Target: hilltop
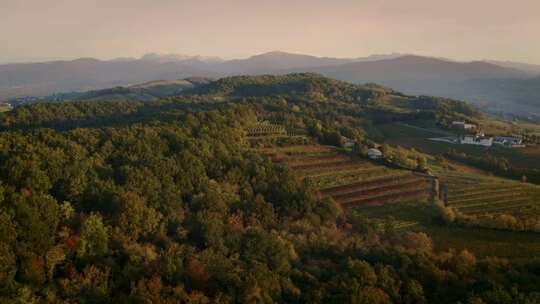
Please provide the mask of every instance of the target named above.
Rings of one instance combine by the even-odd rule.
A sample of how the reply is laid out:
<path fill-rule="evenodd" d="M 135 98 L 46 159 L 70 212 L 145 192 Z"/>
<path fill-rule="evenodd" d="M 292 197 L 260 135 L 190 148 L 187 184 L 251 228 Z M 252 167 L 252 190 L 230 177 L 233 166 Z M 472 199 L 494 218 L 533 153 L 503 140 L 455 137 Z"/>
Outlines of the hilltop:
<path fill-rule="evenodd" d="M 409 114 L 436 113 L 442 117 L 447 114 L 454 117 L 469 116 L 469 121 L 480 117 L 480 113 L 474 106 L 462 101 L 428 96 L 413 96 L 404 94 L 389 88 L 373 84 L 360 85 L 332 79 L 315 73 L 298 73 L 279 76 L 268 75 L 256 76 L 241 76 L 227 77 L 183 92 L 182 95 L 200 95 L 204 97 L 219 97 L 229 99 L 235 99 L 263 97 L 270 98 L 283 98 L 302 103 L 332 103 L 347 107 L 355 107 L 359 109 L 376 109 L 380 112 L 405 117 Z"/>
<path fill-rule="evenodd" d="M 462 101 L 428 96 L 410 96 L 376 84 L 358 85 L 332 79 L 313 73 L 297 73 L 280 76 L 269 75 L 253 76 L 234 76 L 222 78 L 214 81 L 204 78 L 190 78 L 173 81 L 157 81 L 126 87 L 121 87 L 78 93 L 73 93 L 54 95 L 40 101 L 109 101 L 113 100 L 124 101 L 139 101 L 156 100 L 160 98 L 167 98 L 180 101 L 194 98 L 198 102 L 218 102 L 227 101 L 241 102 L 245 100 L 261 98 L 265 100 L 289 100 L 300 106 L 304 104 L 311 106 L 329 104 L 335 104 L 334 111 L 353 111 L 371 121 L 413 120 L 417 117 L 435 120 L 447 124 L 454 120 L 478 121 L 482 116 L 479 111 L 473 106 Z M 15 113 L 25 110 L 16 108 Z"/>

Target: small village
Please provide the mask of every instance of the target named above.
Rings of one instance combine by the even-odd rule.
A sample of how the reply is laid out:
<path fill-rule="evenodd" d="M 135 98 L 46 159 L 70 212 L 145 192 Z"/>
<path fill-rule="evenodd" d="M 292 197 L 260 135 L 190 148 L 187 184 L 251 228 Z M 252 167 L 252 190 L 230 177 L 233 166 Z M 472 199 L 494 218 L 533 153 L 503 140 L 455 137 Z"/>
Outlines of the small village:
<path fill-rule="evenodd" d="M 518 136 L 510 135 L 487 135 L 479 130 L 477 125 L 461 121 L 454 121 L 451 126 L 453 130 L 457 131 L 458 135 L 454 136 L 435 138 L 430 138 L 430 140 L 465 145 L 474 145 L 487 147 L 491 147 L 495 145 L 511 148 L 520 148 L 526 146 L 522 138 Z"/>

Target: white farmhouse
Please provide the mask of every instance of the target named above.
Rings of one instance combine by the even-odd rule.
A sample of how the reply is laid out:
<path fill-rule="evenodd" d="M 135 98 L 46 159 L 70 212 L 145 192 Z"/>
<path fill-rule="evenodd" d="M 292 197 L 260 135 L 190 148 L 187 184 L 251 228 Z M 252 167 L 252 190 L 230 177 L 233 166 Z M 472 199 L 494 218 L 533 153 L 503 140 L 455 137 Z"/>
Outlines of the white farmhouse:
<path fill-rule="evenodd" d="M 493 137 L 490 137 L 482 135 L 465 135 L 459 139 L 459 143 L 462 144 L 469 144 L 490 147 L 493 145 Z"/>
<path fill-rule="evenodd" d="M 377 149 L 373 148 L 369 148 L 371 149 L 368 149 L 368 158 L 373 159 L 378 159 L 382 158 L 383 155 L 381 151 Z"/>
<path fill-rule="evenodd" d="M 512 136 L 496 136 L 494 140 L 494 144 L 497 144 L 512 147 L 519 147 L 523 146 L 523 140 L 520 138 Z"/>

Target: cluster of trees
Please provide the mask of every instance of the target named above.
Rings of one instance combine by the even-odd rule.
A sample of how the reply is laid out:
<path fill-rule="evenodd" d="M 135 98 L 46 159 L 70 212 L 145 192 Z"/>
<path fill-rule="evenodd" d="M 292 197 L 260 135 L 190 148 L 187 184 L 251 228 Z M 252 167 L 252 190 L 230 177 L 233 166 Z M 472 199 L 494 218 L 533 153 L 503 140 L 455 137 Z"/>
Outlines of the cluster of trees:
<path fill-rule="evenodd" d="M 381 148 L 381 152 L 383 153 L 383 160 L 387 162 L 388 164 L 395 165 L 399 167 L 409 169 L 411 170 L 426 171 L 428 170 L 428 164 L 426 156 L 420 153 L 413 149 L 406 149 L 399 146 L 393 147 L 387 144 L 383 144 Z"/>
<path fill-rule="evenodd" d="M 465 102 L 451 99 L 426 96 L 421 96 L 412 100 L 409 105 L 413 109 L 417 110 L 430 111 L 436 113 L 438 121 L 442 124 L 450 126 L 452 121 L 461 120 L 469 120 L 480 116 L 480 112 L 477 108 L 470 104 Z"/>
<path fill-rule="evenodd" d="M 0 117 L 0 125 L 3 129 L 18 128 L 42 127 L 64 125 L 69 122 L 78 122 L 93 119 L 116 117 L 117 119 L 124 115 L 129 115 L 138 111 L 144 104 L 136 102 L 122 101 L 124 102 L 68 102 L 60 104 L 48 103 L 38 103 L 24 106 L 16 107 L 10 115 L 4 115 Z"/>
<path fill-rule="evenodd" d="M 503 157 L 498 157 L 494 156 L 488 152 L 482 156 L 476 156 L 470 155 L 464 152 L 459 152 L 451 148 L 445 155 L 447 157 L 454 160 L 495 173 L 495 174 L 517 180 L 527 181 L 533 183 L 540 184 L 540 170 L 537 168 L 524 168 L 515 166 L 507 159 Z"/>
<path fill-rule="evenodd" d="M 534 134 L 529 134 L 525 133 L 523 136 L 523 139 L 525 143 L 536 145 L 540 145 L 540 135 Z"/>
<path fill-rule="evenodd" d="M 306 99 L 316 101 L 365 101 L 374 100 L 390 92 L 389 90 L 378 87 L 355 85 L 344 82 L 323 77 L 321 75 L 310 73 L 299 73 L 280 76 L 267 75 L 259 76 L 239 76 L 220 79 L 205 86 L 196 87 L 188 91 L 187 94 L 211 96 L 226 96 L 230 98 L 263 97 L 284 97 Z"/>
<path fill-rule="evenodd" d="M 2 268 L 0 272 L 2 302 L 9 301 L 39 299 L 50 302 L 73 300 L 83 302 L 120 302 L 151 297 L 147 293 L 177 301 L 215 298 L 226 302 L 247 297 L 274 299 L 288 283 L 283 273 L 290 270 L 294 248 L 277 230 L 281 219 L 305 219 L 317 225 L 335 221 L 340 211 L 332 201 L 318 199 L 313 190 L 294 177 L 292 173 L 250 152 L 244 142 L 242 122 L 248 121 L 254 114 L 249 108 L 232 107 L 223 110 L 189 113 L 180 116 L 177 122 L 164 123 L 157 121 L 120 127 L 75 129 L 68 131 L 45 129 L 4 132 L 0 135 L 0 166 L 1 190 L 0 219 Z M 262 285 L 254 289 L 252 283 Z"/>
<path fill-rule="evenodd" d="M 448 206 L 446 206 L 441 202 L 436 202 L 435 207 L 435 216 L 444 223 L 465 227 L 472 227 L 492 229 L 525 232 L 533 232 L 540 233 L 540 218 L 532 215 L 529 215 L 525 217 L 517 217 L 511 214 L 505 213 L 476 215 L 464 214 L 458 210 Z"/>

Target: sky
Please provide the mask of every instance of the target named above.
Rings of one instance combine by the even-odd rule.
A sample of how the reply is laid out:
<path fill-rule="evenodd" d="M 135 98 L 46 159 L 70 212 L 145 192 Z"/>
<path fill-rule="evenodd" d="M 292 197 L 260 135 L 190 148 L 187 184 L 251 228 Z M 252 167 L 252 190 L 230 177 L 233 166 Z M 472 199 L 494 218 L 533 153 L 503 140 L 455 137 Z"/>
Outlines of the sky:
<path fill-rule="evenodd" d="M 403 53 L 444 57 L 459 60 L 495 59 L 540 64 L 540 0 L 280 0 L 30 0 L 0 0 L 0 62 L 11 62 L 90 57 L 105 59 L 120 57 L 139 57 L 148 52 L 240 58 L 275 50 L 320 56 L 341 57 L 362 57 L 375 54 Z"/>

